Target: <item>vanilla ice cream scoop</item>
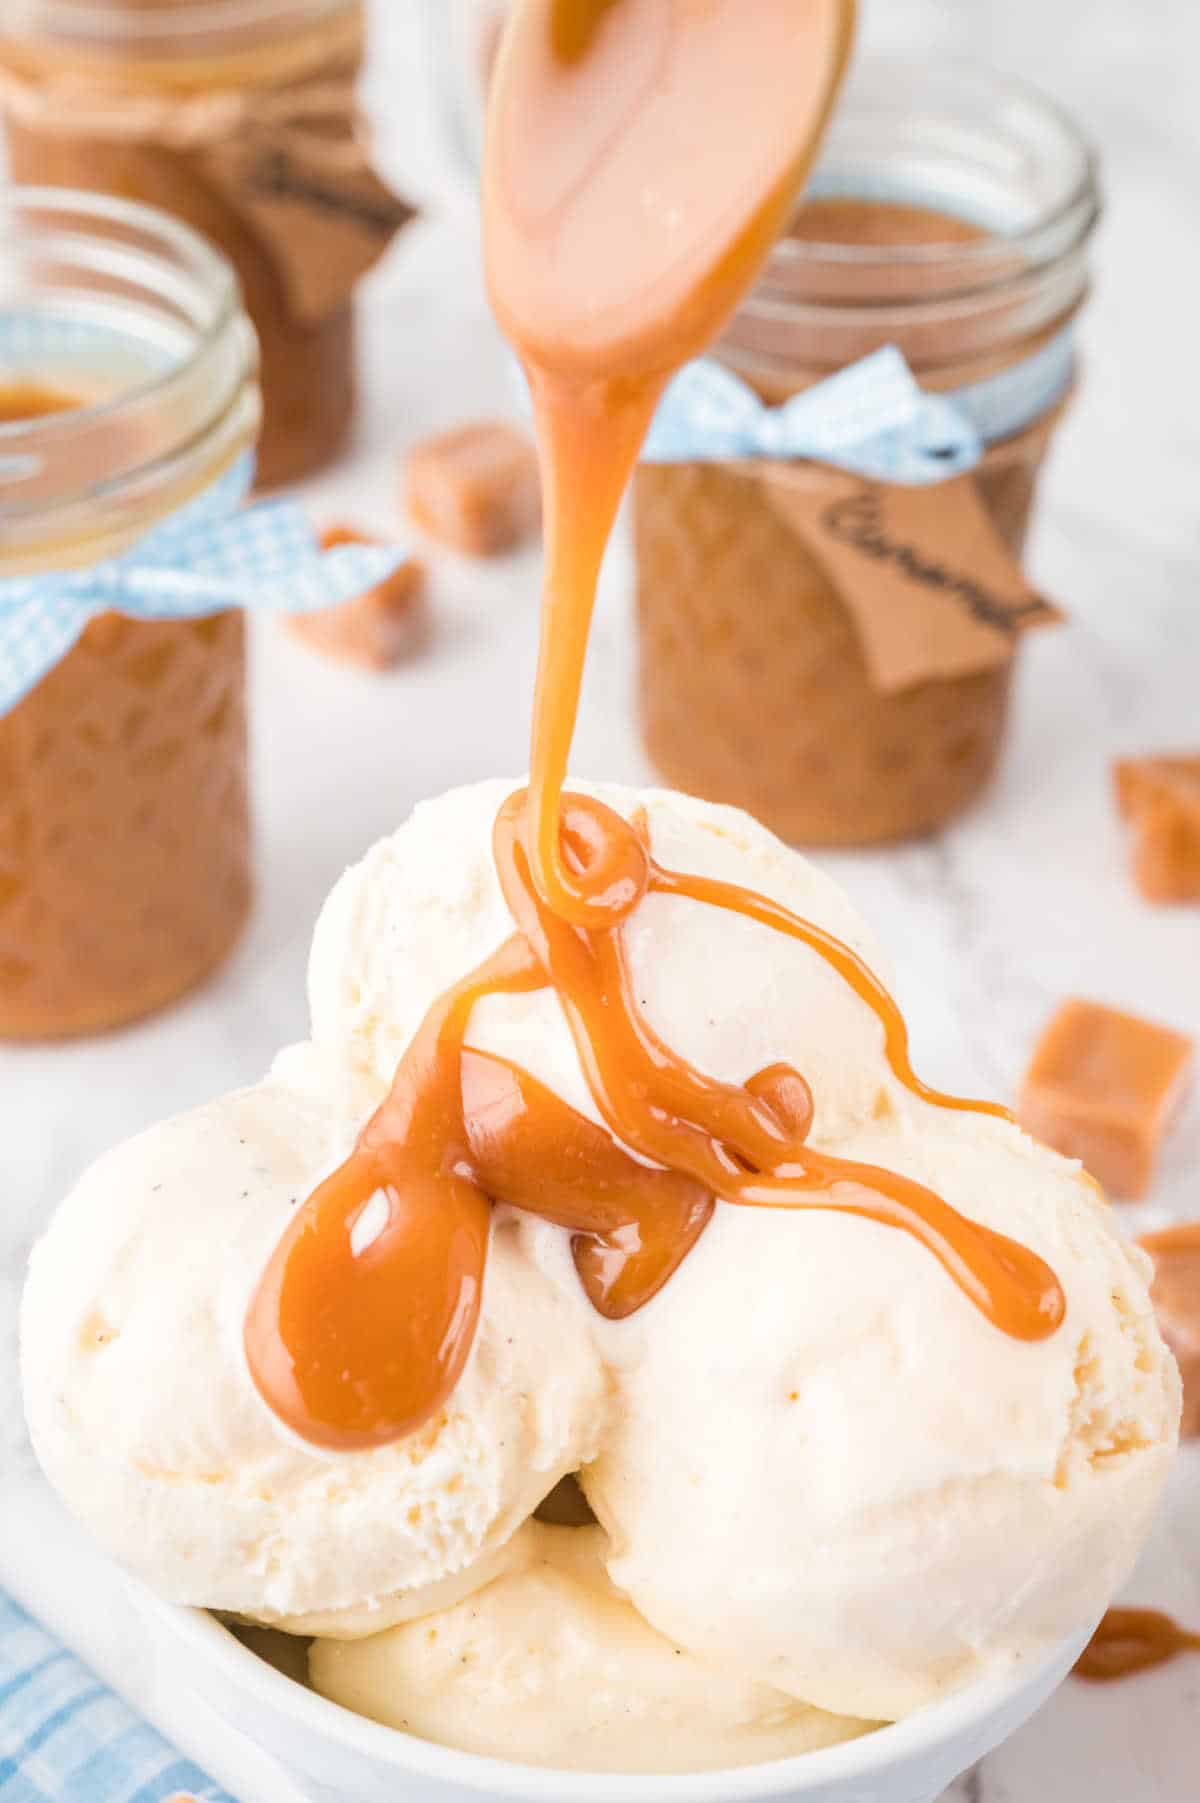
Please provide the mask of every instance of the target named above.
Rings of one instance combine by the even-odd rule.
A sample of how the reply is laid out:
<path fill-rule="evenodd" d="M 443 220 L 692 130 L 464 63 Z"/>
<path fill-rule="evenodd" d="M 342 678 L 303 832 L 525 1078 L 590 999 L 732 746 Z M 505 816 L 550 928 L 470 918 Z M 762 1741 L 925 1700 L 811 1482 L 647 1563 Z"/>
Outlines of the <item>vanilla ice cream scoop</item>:
<path fill-rule="evenodd" d="M 362 1715 L 448 1745 L 524 1763 L 602 1771 L 674 1771 L 745 1765 L 791 1756 L 852 1738 L 874 1725 L 827 1715 L 733 1670 L 698 1659 L 652 1630 L 612 1585 L 604 1569 L 605 1536 L 599 1528 L 563 1528 L 531 1523 L 516 1537 L 510 1571 L 453 1609 L 352 1643 L 315 1643 L 310 1655 L 310 1679 L 319 1692 Z"/>
<path fill-rule="evenodd" d="M 1096 1618 L 1131 1570 L 1167 1472 L 1179 1413 L 1178 1379 L 1149 1309 L 1143 1256 L 1120 1243 L 1109 1210 L 1078 1171 L 998 1120 L 963 1115 L 926 1120 L 918 1103 L 909 1116 L 864 1125 L 837 1149 L 918 1178 L 970 1216 L 1011 1234 L 1049 1260 L 1067 1294 L 1067 1320 L 1052 1338 L 1030 1345 L 999 1333 L 912 1238 L 872 1222 L 832 1213 L 782 1215 L 723 1208 L 671 1284 L 636 1320 L 609 1332 L 606 1354 L 618 1388 L 601 1456 L 582 1476 L 586 1494 L 612 1537 L 611 1576 L 661 1632 L 830 1711 L 894 1719 L 995 1668 L 1034 1655 Z"/>
<path fill-rule="evenodd" d="M 605 1416 L 603 1373 L 581 1318 L 587 1304 L 545 1279 L 522 1252 L 519 1222 L 498 1222 L 493 1231 L 483 1315 L 471 1359 L 448 1408 L 419 1434 L 381 1449 L 334 1458 L 308 1447 L 281 1428 L 252 1387 L 242 1355 L 242 1323 L 251 1289 L 293 1207 L 349 1145 L 361 1123 L 296 1087 L 311 1061 L 293 1055 L 281 1063 L 290 1080 L 273 1079 L 158 1126 L 102 1157 L 63 1204 L 32 1258 L 21 1318 L 27 1419 L 41 1464 L 78 1516 L 112 1555 L 169 1600 L 229 1610 L 302 1631 L 361 1632 L 452 1600 L 503 1567 L 504 1545 L 560 1477 L 594 1453 Z"/>

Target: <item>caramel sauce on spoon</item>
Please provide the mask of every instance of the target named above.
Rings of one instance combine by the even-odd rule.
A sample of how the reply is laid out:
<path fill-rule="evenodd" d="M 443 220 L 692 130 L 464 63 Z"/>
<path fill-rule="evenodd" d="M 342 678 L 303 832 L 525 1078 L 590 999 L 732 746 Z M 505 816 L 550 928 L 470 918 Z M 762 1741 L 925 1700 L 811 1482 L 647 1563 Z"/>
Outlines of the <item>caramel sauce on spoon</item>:
<path fill-rule="evenodd" d="M 849 1212 L 913 1236 L 999 1331 L 1030 1342 L 1054 1333 L 1066 1302 L 1054 1274 L 1032 1251 L 971 1221 L 919 1183 L 874 1166 L 835 1158 L 809 1145 L 814 1103 L 803 1073 L 775 1064 L 739 1086 L 715 1080 L 678 1055 L 643 1018 L 630 979 L 622 926 L 650 890 L 743 915 L 821 955 L 879 1018 L 890 1069 L 910 1092 L 936 1107 L 1005 1113 L 928 1089 L 912 1072 L 905 1023 L 890 995 L 849 947 L 768 899 L 736 886 L 664 870 L 650 856 L 644 822 L 630 824 L 595 799 L 564 792 L 599 569 L 620 502 L 665 381 L 717 333 L 753 279 L 803 183 L 848 55 L 853 0 L 520 0 L 509 26 L 494 82 L 484 193 L 488 268 L 494 308 L 529 374 L 541 448 L 547 529 L 546 579 L 529 791 L 509 798 L 496 823 L 493 853 L 515 931 L 508 943 L 432 1007 L 350 1159 L 295 1212 L 252 1299 L 244 1335 L 251 1375 L 269 1407 L 306 1440 L 345 1451 L 374 1446 L 415 1431 L 442 1409 L 462 1373 L 479 1320 L 493 1202 L 535 1213 L 569 1230 L 582 1287 L 600 1314 L 619 1319 L 644 1306 L 668 1280 L 702 1233 L 716 1204 Z M 471 1011 L 486 995 L 555 990 L 604 1129 L 584 1118 L 520 1068 L 467 1045 Z"/>

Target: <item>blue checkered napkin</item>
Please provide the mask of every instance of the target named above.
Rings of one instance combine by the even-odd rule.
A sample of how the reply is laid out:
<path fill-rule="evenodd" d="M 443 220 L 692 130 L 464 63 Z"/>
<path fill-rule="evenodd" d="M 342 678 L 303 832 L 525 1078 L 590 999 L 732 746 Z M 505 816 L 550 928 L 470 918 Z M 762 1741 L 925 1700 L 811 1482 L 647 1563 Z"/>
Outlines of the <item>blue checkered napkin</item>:
<path fill-rule="evenodd" d="M 0 1803 L 170 1803 L 195 1798 L 198 1803 L 233 1803 L 229 1796 L 171 1747 L 0 1591 Z"/>
<path fill-rule="evenodd" d="M 248 455 L 229 468 L 211 487 L 147 534 L 123 554 L 93 567 L 0 579 L 0 717 L 13 706 L 71 649 L 93 615 L 112 609 L 137 619 L 178 619 L 201 617 L 236 607 L 299 614 L 337 605 L 381 583 L 405 558 L 402 546 L 352 544 L 320 552 L 310 520 L 295 502 L 280 500 L 242 507 L 254 470 Z"/>

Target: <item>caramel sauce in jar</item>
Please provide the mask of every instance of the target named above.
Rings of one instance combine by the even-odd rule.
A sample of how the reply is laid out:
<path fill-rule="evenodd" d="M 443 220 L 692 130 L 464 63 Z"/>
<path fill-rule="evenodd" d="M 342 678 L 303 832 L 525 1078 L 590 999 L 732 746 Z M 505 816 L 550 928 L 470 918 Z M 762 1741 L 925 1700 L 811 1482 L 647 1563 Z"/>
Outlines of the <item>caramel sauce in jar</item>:
<path fill-rule="evenodd" d="M 76 409 L 80 404 L 79 398 L 34 381 L 20 381 L 0 385 L 0 424 L 9 424 L 41 418 Z"/>
<path fill-rule="evenodd" d="M 931 1106 L 1004 1114 L 1003 1109 L 933 1092 L 911 1070 L 905 1022 L 885 989 L 847 945 L 751 890 L 665 869 L 651 855 L 644 818 L 630 821 L 564 786 L 600 560 L 663 381 L 718 329 L 754 275 L 807 167 L 846 57 L 854 14 L 848 0 L 721 0 L 689 15 L 661 0 L 530 0 L 516 11 L 498 63 L 484 200 L 493 306 L 524 359 L 535 401 L 545 477 L 548 556 L 529 790 L 510 797 L 494 825 L 494 861 L 515 932 L 493 956 L 432 1006 L 349 1159 L 295 1211 L 253 1296 L 243 1332 L 250 1373 L 265 1402 L 301 1437 L 340 1451 L 377 1446 L 414 1431 L 446 1405 L 470 1353 L 485 1288 L 489 1209 L 499 1200 L 568 1229 L 582 1289 L 600 1315 L 619 1320 L 651 1301 L 690 1251 L 718 1205 L 847 1211 L 912 1235 L 998 1331 L 1033 1342 L 1057 1331 L 1066 1302 L 1053 1271 L 1032 1251 L 976 1223 L 921 1185 L 896 1173 L 820 1153 L 808 1143 L 814 1102 L 803 1072 L 777 1063 L 738 1086 L 708 1077 L 662 1040 L 642 1014 L 626 962 L 623 926 L 651 890 L 747 917 L 823 957 L 878 1017 L 895 1078 Z M 520 1068 L 465 1044 L 472 1010 L 487 995 L 548 989 L 558 997 L 603 1128 L 585 1119 Z M 713 124 L 719 183 L 661 149 L 677 141 L 684 114 L 720 92 Z M 652 159 L 662 163 L 658 200 L 674 234 L 629 225 Z"/>
<path fill-rule="evenodd" d="M 784 838 L 798 844 L 868 844 L 925 834 L 951 821 L 982 794 L 996 768 L 1004 739 L 1015 657 L 975 673 L 930 676 L 887 692 L 873 682 L 858 623 L 816 552 L 773 502 L 767 485 L 750 464 L 643 464 L 634 483 L 640 709 L 645 746 L 657 770 L 674 786 L 749 810 Z M 886 344 L 899 346 L 924 389 L 941 392 L 980 381 L 1029 357 L 1064 328 L 1086 293 L 1084 254 L 1097 203 L 1050 244 L 1040 221 L 1058 159 L 1063 183 L 1089 180 L 1085 156 L 1075 171 L 1068 141 L 1006 142 L 1017 114 L 1003 108 L 1003 88 L 957 94 L 950 73 L 884 65 L 861 115 L 849 96 L 843 140 L 836 123 L 824 166 L 838 191 L 819 190 L 800 207 L 713 354 L 774 407 Z M 971 478 L 1002 541 L 1021 558 L 1041 470 L 1063 408 L 1057 403 L 1014 436 L 989 446 Z M 977 173 L 961 146 L 982 136 L 1012 154 L 1011 168 L 1037 172 L 1037 191 L 1012 197 L 1002 230 L 976 222 L 996 201 L 987 157 Z M 931 186 L 962 206 L 905 198 Z M 864 172 L 864 144 L 878 160 Z"/>
<path fill-rule="evenodd" d="M 355 316 L 349 296 L 311 317 L 298 308 L 284 263 L 256 224 L 257 193 L 275 178 L 248 155 L 245 174 L 218 181 L 205 163 L 206 145 L 172 129 L 172 110 L 212 94 L 246 105 L 247 120 L 211 128 L 228 142 L 247 136 L 287 94 L 319 98 L 339 83 L 349 88 L 363 67 L 365 30 L 362 0 L 295 0 L 291 7 L 181 5 L 178 0 L 139 5 L 133 0 L 102 0 L 64 26 L 54 6 L 31 7 L 20 31 L 0 29 L 0 77 L 7 69 L 12 85 L 7 104 L 0 84 L 11 175 L 22 183 L 95 191 L 161 208 L 205 235 L 235 266 L 260 345 L 263 422 L 257 464 L 259 485 L 267 488 L 295 480 L 330 462 L 347 440 L 356 404 Z M 290 208 L 284 227 L 304 246 L 337 205 L 336 180 L 327 196 L 318 177 L 315 196 Z M 72 88 L 97 110 L 97 127 L 88 130 L 70 116 Z M 347 110 L 341 128 L 348 143 L 354 122 Z"/>
<path fill-rule="evenodd" d="M 30 1040 L 98 1032 L 151 1012 L 196 984 L 227 954 L 244 924 L 250 900 L 244 626 L 238 611 L 193 619 L 129 618 L 110 610 L 92 616 L 76 641 L 0 719 L 0 1038 Z M 0 604 L 4 579 L 86 568 L 118 554 L 204 490 L 252 445 L 258 414 L 251 329 L 232 301 L 233 277 L 219 257 L 159 216 L 74 196 L 26 198 L 15 190 L 0 250 L 29 271 L 52 266 L 40 248 L 48 235 L 56 241 L 55 289 L 74 296 L 82 319 L 114 238 L 138 245 L 146 287 L 116 340 L 101 326 L 88 362 L 10 374 L 0 392 Z M 177 337 L 183 365 L 129 362 L 123 354 L 161 328 L 153 280 L 166 316 L 194 307 L 197 330 Z M 54 300 L 40 295 L 34 280 L 28 300 L 39 316 Z"/>

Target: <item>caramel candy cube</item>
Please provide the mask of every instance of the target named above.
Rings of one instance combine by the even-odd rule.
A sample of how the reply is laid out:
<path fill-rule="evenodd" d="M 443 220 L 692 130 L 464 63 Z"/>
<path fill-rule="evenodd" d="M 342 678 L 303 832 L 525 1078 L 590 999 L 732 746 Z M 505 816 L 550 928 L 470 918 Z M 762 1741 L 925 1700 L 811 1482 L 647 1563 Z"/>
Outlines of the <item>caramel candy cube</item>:
<path fill-rule="evenodd" d="M 1133 826 L 1133 874 L 1139 891 L 1148 901 L 1168 904 L 1200 900 L 1200 755 L 1122 760 L 1113 767 L 1119 811 Z"/>
<path fill-rule="evenodd" d="M 410 451 L 404 465 L 405 504 L 411 520 L 430 537 L 471 556 L 490 556 L 512 549 L 537 531 L 540 519 L 540 477 L 536 452 L 528 436 L 504 422 L 474 422 L 425 440 Z"/>
<path fill-rule="evenodd" d="M 1027 1131 L 1061 1153 L 1080 1159 L 1102 1186 L 1116 1196 L 1133 1199 L 1144 1196 L 1150 1184 L 1159 1143 L 1182 1098 L 1192 1066 L 1194 1047 L 1190 1040 L 1172 1030 L 1095 1003 L 1076 999 L 1065 1001 L 1048 1023 L 1036 1046 L 1022 1088 L 1016 1113 Z"/>
<path fill-rule="evenodd" d="M 1139 1243 L 1152 1257 L 1155 1269 L 1151 1294 L 1162 1333 L 1180 1368 L 1184 1392 L 1181 1431 L 1185 1437 L 1200 1437 L 1200 1221 L 1144 1236 Z"/>
<path fill-rule="evenodd" d="M 375 671 L 387 670 L 413 653 L 426 634 L 425 569 L 416 559 L 408 559 L 379 585 L 341 604 L 313 613 L 289 616 L 287 623 L 293 635 L 332 660 Z M 346 526 L 334 526 L 319 534 L 323 550 L 347 544 L 377 544 L 385 542 Z"/>
<path fill-rule="evenodd" d="M 1114 764 L 1114 780 L 1119 809 L 1123 818 L 1132 819 L 1147 805 L 1170 793 L 1189 796 L 1200 804 L 1200 753 L 1193 755 L 1159 756 L 1119 760 Z"/>
<path fill-rule="evenodd" d="M 1166 797 L 1153 803 L 1142 812 L 1135 827 L 1133 866 L 1135 881 L 1144 898 L 1155 903 L 1170 904 L 1200 901 L 1200 799 L 1193 809 Z"/>

